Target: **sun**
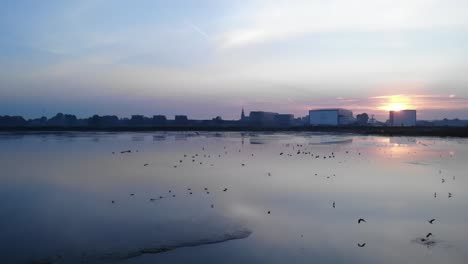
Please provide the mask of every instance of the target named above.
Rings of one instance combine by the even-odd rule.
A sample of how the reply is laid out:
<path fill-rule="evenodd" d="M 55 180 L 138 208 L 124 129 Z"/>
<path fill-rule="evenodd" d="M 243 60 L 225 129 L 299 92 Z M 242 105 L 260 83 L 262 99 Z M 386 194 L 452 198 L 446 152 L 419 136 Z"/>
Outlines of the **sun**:
<path fill-rule="evenodd" d="M 411 107 L 411 100 L 408 96 L 400 95 L 393 95 L 389 96 L 383 96 L 379 98 L 384 99 L 383 103 L 379 108 L 379 109 L 387 111 L 399 111 L 412 108 Z"/>
<path fill-rule="evenodd" d="M 387 111 L 399 111 L 407 109 L 407 106 L 405 104 L 399 103 L 392 103 L 386 106 L 385 107 Z"/>

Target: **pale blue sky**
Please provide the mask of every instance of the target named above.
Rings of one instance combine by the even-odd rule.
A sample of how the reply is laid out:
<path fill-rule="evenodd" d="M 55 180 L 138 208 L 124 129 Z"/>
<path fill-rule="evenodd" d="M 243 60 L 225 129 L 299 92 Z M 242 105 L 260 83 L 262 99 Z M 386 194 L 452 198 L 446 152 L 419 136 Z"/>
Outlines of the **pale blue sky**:
<path fill-rule="evenodd" d="M 20 114 L 28 117 L 49 116 L 59 111 L 84 116 L 95 114 L 115 114 L 119 116 L 165 114 L 171 117 L 175 114 L 186 114 L 194 118 L 210 118 L 219 114 L 227 119 L 239 117 L 240 109 L 289 112 L 302 117 L 311 107 L 350 107 L 356 113 L 364 111 L 385 119 L 383 107 L 392 95 L 401 95 L 409 106 L 418 110 L 421 118 L 468 117 L 468 2 L 460 0 L 397 0 L 241 1 L 157 1 L 151 0 L 129 1 L 117 0 L 45 1 L 5 0 L 0 2 L 0 114 Z"/>

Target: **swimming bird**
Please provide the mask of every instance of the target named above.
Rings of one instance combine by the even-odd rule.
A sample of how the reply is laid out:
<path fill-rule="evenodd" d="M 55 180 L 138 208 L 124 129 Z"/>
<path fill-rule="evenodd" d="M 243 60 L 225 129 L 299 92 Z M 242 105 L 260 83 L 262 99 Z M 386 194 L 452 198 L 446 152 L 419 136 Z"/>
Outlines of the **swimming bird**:
<path fill-rule="evenodd" d="M 150 164 L 146 163 L 145 162 L 144 166 L 148 166 Z"/>
<path fill-rule="evenodd" d="M 271 174 L 272 173 L 268 172 L 268 176 L 271 176 Z"/>
<path fill-rule="evenodd" d="M 132 193 L 131 192 L 130 196 L 134 196 L 136 194 Z"/>
<path fill-rule="evenodd" d="M 113 204 L 116 202 L 113 200 L 110 202 Z"/>
<path fill-rule="evenodd" d="M 432 233 L 428 233 L 426 236 L 426 238 L 430 238 L 428 237 L 433 236 L 433 234 Z"/>
<path fill-rule="evenodd" d="M 357 243 L 358 247 L 363 247 L 367 244 L 365 243 L 361 243 L 363 244 L 358 243 L 358 245 Z"/>
<path fill-rule="evenodd" d="M 430 222 L 428 223 L 433 224 L 436 219 L 432 219 L 427 221 Z"/>
<path fill-rule="evenodd" d="M 266 213 L 271 214 L 271 212 L 269 211 Z"/>
<path fill-rule="evenodd" d="M 448 198 L 451 198 L 452 197 L 452 193 L 449 192 L 448 194 Z"/>
<path fill-rule="evenodd" d="M 228 189 L 229 188 L 226 188 L 222 191 L 226 192 Z"/>
<path fill-rule="evenodd" d="M 445 179 L 442 179 L 442 183 L 446 182 L 445 181 Z"/>
<path fill-rule="evenodd" d="M 333 208 L 335 208 L 335 201 L 333 201 Z"/>
<path fill-rule="evenodd" d="M 211 204 L 211 208 L 214 208 L 214 206 L 215 205 Z"/>
<path fill-rule="evenodd" d="M 358 219 L 358 224 L 360 224 L 362 222 L 366 223 L 366 220 L 362 218 Z"/>

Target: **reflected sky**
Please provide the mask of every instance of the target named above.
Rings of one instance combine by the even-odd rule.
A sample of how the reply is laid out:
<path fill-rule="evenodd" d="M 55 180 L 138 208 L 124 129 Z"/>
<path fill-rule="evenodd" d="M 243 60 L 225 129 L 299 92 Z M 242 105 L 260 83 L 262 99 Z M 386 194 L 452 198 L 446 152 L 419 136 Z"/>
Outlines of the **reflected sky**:
<path fill-rule="evenodd" d="M 122 133 L 0 134 L 0 207 L 3 216 L 0 220 L 0 259 L 5 263 L 31 263 L 38 260 L 61 260 L 55 263 L 102 263 L 106 254 L 123 254 L 141 249 L 215 238 L 245 229 L 252 231 L 249 237 L 217 244 L 177 249 L 173 251 L 127 259 L 121 263 L 185 263 L 189 262 L 220 263 L 464 263 L 468 256 L 468 219 L 466 161 L 468 154 L 467 141 L 463 139 L 450 139 L 407 137 L 383 137 L 310 133 L 221 133 L 166 132 L 162 133 Z M 433 233 L 436 245 L 429 248 L 413 241 L 424 236 L 429 232 Z M 356 224 L 359 218 L 365 218 L 367 223 Z M 436 218 L 432 226 L 426 220 Z M 361 249 L 356 243 L 367 243 Z"/>

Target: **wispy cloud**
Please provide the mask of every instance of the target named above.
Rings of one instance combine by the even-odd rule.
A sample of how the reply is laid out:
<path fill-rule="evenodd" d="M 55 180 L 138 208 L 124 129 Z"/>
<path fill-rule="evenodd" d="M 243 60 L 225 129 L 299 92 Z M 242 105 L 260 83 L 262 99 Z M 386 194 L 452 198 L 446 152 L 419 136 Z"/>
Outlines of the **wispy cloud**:
<path fill-rule="evenodd" d="M 249 7 L 252 9 L 239 15 L 238 19 L 246 22 L 240 24 L 244 26 L 236 26 L 219 37 L 221 48 L 233 48 L 277 40 L 281 40 L 309 33 L 344 32 L 364 32 L 431 29 L 454 27 L 466 27 L 468 23 L 468 18 L 465 14 L 468 10 L 468 1 L 449 0 L 355 0 L 300 1 L 268 1 Z"/>

